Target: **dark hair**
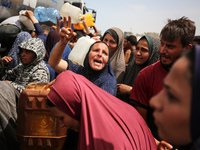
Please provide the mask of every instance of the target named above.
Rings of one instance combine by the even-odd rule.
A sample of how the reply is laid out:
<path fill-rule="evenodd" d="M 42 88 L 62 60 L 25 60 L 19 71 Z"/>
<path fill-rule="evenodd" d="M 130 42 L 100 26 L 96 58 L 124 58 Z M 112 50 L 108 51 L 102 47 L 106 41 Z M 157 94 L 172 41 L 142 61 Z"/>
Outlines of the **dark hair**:
<path fill-rule="evenodd" d="M 195 36 L 193 41 L 196 42 L 198 43 L 196 44 L 200 44 L 200 36 Z"/>
<path fill-rule="evenodd" d="M 183 47 L 187 46 L 188 44 L 192 44 L 195 34 L 196 28 L 195 23 L 187 18 L 188 17 L 183 16 L 182 18 L 175 20 L 168 19 L 168 24 L 165 25 L 160 34 L 160 39 L 162 39 L 168 41 L 173 42 L 177 39 L 180 38 L 182 46 Z"/>
<path fill-rule="evenodd" d="M 128 41 L 132 44 L 130 45 L 135 45 L 136 47 L 137 43 L 137 37 L 133 35 L 129 35 L 131 36 L 126 37 L 127 41 Z"/>
<path fill-rule="evenodd" d="M 40 25 L 43 31 L 45 30 L 50 31 L 51 29 L 51 27 L 45 24 L 42 24 Z"/>
<path fill-rule="evenodd" d="M 73 38 L 75 38 L 79 39 L 80 38 L 87 35 L 86 34 L 83 30 L 74 30 L 74 33 L 75 31 L 77 35 Z"/>
<path fill-rule="evenodd" d="M 55 106 L 47 97 L 47 106 L 51 107 L 55 107 Z"/>

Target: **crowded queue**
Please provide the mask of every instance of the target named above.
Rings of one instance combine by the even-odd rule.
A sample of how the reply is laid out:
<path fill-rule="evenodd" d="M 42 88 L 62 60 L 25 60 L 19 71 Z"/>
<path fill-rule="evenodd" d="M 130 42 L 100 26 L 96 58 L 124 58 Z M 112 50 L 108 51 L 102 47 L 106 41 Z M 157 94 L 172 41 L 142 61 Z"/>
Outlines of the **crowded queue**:
<path fill-rule="evenodd" d="M 50 111 L 58 120 L 61 127 L 67 127 L 72 138 L 70 143 L 67 140 L 63 149 L 98 150 L 106 149 L 108 150 L 129 149 L 137 150 L 192 149 L 200 149 L 200 133 L 198 116 L 200 113 L 198 107 L 200 107 L 199 99 L 200 81 L 200 47 L 198 43 L 194 43 L 196 27 L 195 22 L 186 17 L 182 17 L 174 20 L 169 19 L 167 24 L 162 28 L 159 38 L 145 35 L 138 40 L 134 34 L 128 37 L 124 37 L 123 31 L 116 27 L 111 27 L 99 38 L 90 32 L 86 24 L 84 24 L 85 29 L 79 31 L 71 29 L 71 16 L 63 16 L 61 21 L 57 19 L 57 23 L 54 27 L 43 25 L 34 18 L 33 12 L 28 11 L 24 14 L 34 23 L 35 30 L 28 31 L 21 22 L 19 28 L 14 34 L 15 37 L 11 45 L 6 46 L 6 42 L 0 44 L 6 47 L 0 49 L 0 75 L 1 79 L 0 84 L 0 146 L 6 150 L 20 149 L 18 144 L 16 132 L 17 128 L 17 103 L 21 92 L 25 89 L 28 84 L 33 82 L 42 83 L 48 83 L 46 88 L 50 87 L 50 91 L 47 97 L 47 104 Z M 83 66 L 72 61 L 68 57 L 74 46 L 79 43 L 79 38 L 88 36 L 96 41 L 87 47 L 89 47 L 84 58 Z M 8 27 L 14 28 L 20 24 L 13 24 Z M 6 19 L 0 26 L 5 27 Z"/>

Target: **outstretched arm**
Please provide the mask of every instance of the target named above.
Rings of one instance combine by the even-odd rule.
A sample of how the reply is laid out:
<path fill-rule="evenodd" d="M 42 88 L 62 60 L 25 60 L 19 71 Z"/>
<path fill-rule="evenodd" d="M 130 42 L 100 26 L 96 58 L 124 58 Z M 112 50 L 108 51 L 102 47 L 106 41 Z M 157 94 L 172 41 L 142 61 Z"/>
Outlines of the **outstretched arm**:
<path fill-rule="evenodd" d="M 86 19 L 84 15 L 81 19 L 83 25 L 86 33 L 87 35 L 91 34 L 91 32 L 88 27 L 86 23 Z"/>
<path fill-rule="evenodd" d="M 93 27 L 94 31 L 93 35 L 96 36 L 98 34 L 98 30 L 95 25 Z"/>
<path fill-rule="evenodd" d="M 76 33 L 72 31 L 70 27 L 71 27 L 71 16 L 68 16 L 68 25 L 67 22 L 66 16 L 64 16 L 64 21 L 63 23 L 64 27 L 60 30 L 59 34 L 60 36 L 60 40 L 53 50 L 52 50 L 51 54 L 49 58 L 48 64 L 58 73 L 62 73 L 61 72 L 66 70 L 68 66 L 68 65 L 67 61 L 63 60 L 62 59 L 63 52 L 65 48 L 65 47 L 69 41 L 71 41 L 74 37 L 75 35 L 76 37 Z"/>

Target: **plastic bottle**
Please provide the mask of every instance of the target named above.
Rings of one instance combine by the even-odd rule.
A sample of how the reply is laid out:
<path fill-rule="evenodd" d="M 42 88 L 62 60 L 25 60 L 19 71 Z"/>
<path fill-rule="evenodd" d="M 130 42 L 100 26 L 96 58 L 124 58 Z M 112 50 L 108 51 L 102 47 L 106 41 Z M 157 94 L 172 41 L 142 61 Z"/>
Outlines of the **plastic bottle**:
<path fill-rule="evenodd" d="M 94 21 L 96 20 L 93 18 L 93 14 L 84 14 L 86 21 L 87 26 L 89 27 L 93 27 L 95 25 Z M 82 23 L 76 23 L 78 24 L 73 24 L 74 28 L 75 29 L 80 30 L 84 29 L 84 27 Z"/>
<path fill-rule="evenodd" d="M 31 20 L 27 17 L 21 14 L 25 14 L 26 10 L 21 10 L 19 13 L 19 19 L 24 25 L 24 27 L 25 25 L 28 30 L 33 30 L 34 28 L 34 26 Z"/>
<path fill-rule="evenodd" d="M 35 18 L 40 22 L 44 22 L 49 21 L 54 22 L 52 23 L 57 24 L 57 20 L 56 17 L 58 16 L 60 19 L 60 13 L 57 9 L 49 7 L 46 8 L 42 6 L 39 6 L 35 8 L 34 13 Z"/>
<path fill-rule="evenodd" d="M 76 24 L 80 22 L 81 17 L 83 14 L 80 8 L 77 7 L 72 5 L 69 3 L 65 3 L 62 7 L 60 11 L 60 12 L 62 16 L 66 16 L 71 15 L 71 23 Z"/>
<path fill-rule="evenodd" d="M 73 63 L 78 64 L 83 66 L 84 60 L 87 53 L 90 47 L 95 41 L 96 40 L 89 38 L 91 37 L 85 36 L 87 37 L 83 37 L 79 38 L 73 49 L 70 53 L 68 57 L 68 59 L 70 59 Z"/>

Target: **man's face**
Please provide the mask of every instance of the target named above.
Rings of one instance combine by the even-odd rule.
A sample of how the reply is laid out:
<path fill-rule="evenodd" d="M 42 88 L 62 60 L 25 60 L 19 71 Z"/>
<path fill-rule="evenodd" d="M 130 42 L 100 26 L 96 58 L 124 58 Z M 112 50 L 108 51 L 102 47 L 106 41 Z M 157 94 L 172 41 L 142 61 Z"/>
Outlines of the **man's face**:
<path fill-rule="evenodd" d="M 161 39 L 161 43 L 159 47 L 160 57 L 161 63 L 167 67 L 170 68 L 172 65 L 177 59 L 180 56 L 181 52 L 182 52 L 186 50 L 186 46 L 184 49 L 182 46 L 180 38 L 177 39 L 172 42 L 163 40 L 164 39 Z"/>

